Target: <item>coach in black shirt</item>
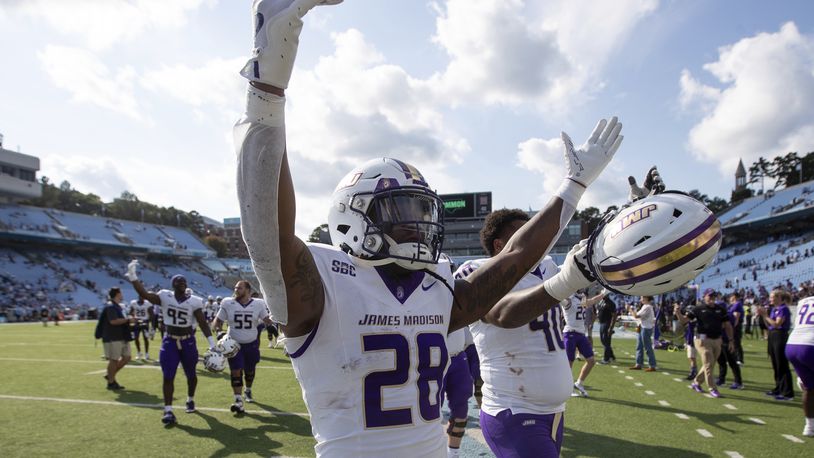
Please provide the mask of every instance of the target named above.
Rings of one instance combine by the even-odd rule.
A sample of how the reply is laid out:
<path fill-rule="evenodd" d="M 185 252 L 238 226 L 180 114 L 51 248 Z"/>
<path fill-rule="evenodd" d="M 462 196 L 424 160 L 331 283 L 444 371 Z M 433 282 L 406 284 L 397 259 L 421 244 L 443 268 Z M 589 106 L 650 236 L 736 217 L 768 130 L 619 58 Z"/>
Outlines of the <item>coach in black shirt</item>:
<path fill-rule="evenodd" d="M 133 339 L 130 334 L 130 323 L 135 321 L 134 317 L 125 317 L 121 305 L 123 299 L 121 290 L 116 287 L 109 289 L 109 301 L 102 313 L 102 339 L 105 353 L 108 363 L 106 378 L 108 382 L 107 388 L 111 390 L 119 390 L 125 388 L 116 382 L 116 374 L 131 360 L 131 355 L 129 341 Z"/>
<path fill-rule="evenodd" d="M 713 376 L 713 369 L 721 352 L 722 336 L 725 331 L 728 338 L 729 351 L 734 352 L 734 346 L 733 329 L 729 321 L 726 308 L 721 304 L 716 303 L 717 292 L 708 288 L 704 293 L 704 303 L 690 309 L 687 314 L 683 314 L 677 304 L 673 311 L 683 325 L 692 320 L 696 323 L 694 345 L 701 357 L 703 367 L 696 377 L 692 387 L 696 392 L 703 392 L 701 385 L 705 380 L 710 390 L 710 394 L 714 397 L 720 397 Z"/>
<path fill-rule="evenodd" d="M 616 360 L 611 344 L 611 337 L 613 332 L 613 328 L 618 315 L 616 309 L 616 305 L 609 295 L 606 295 L 600 303 L 596 305 L 597 311 L 597 319 L 600 325 L 599 332 L 601 342 L 604 348 L 603 359 L 598 363 L 603 364 L 607 364 L 612 361 Z"/>

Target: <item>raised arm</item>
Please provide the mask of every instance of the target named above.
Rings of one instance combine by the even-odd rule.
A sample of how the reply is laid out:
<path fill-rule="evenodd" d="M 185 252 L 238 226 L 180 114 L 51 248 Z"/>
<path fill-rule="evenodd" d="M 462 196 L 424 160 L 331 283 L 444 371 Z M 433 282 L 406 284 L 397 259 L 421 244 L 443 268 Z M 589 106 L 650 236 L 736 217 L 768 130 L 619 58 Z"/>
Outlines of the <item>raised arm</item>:
<path fill-rule="evenodd" d="M 452 309 L 450 332 L 479 319 L 513 288 L 520 279 L 546 254 L 569 222 L 584 191 L 596 178 L 610 161 L 624 138 L 619 134 L 622 126 L 614 116 L 610 121 L 600 120 L 590 137 L 582 147 L 576 150 L 568 134 L 562 133 L 567 174 L 555 195 L 544 208 L 514 234 L 502 251 L 465 279 L 456 281 L 455 288 L 456 296 L 460 306 Z M 552 297 L 551 289 L 543 293 L 549 307 L 574 292 L 560 282 Z M 512 313 L 513 308 L 503 312 Z"/>
<path fill-rule="evenodd" d="M 603 292 L 591 298 L 586 300 L 586 307 L 589 307 L 594 305 L 600 301 L 605 297 L 606 293 Z"/>
<path fill-rule="evenodd" d="M 295 234 L 296 202 L 286 152 L 284 112 L 284 90 L 288 85 L 297 51 L 303 16 L 317 4 L 334 3 L 338 1 L 298 0 L 264 0 L 254 3 L 255 31 L 255 45 L 253 56 L 240 73 L 250 81 L 247 96 L 246 113 L 235 127 L 235 139 L 238 152 L 238 195 L 240 203 L 242 233 L 264 296 L 270 298 L 270 311 L 274 320 L 282 324 L 285 334 L 293 338 L 307 333 L 318 323 L 324 305 L 324 290 L 314 261 L 306 246 Z"/>

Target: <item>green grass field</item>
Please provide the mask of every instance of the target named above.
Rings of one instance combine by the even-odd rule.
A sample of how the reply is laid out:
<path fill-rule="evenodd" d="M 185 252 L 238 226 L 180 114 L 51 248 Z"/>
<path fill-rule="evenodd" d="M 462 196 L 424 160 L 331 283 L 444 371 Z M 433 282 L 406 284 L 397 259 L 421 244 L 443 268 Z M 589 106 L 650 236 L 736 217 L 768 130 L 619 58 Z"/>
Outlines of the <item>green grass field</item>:
<path fill-rule="evenodd" d="M 181 370 L 176 381 L 177 426 L 166 430 L 161 423 L 161 376 L 157 365 L 135 362 L 125 368 L 117 378 L 127 388 L 121 392 L 106 391 L 102 377 L 105 366 L 100 342 L 96 347 L 92 338 L 94 322 L 43 327 L 39 325 L 0 325 L 0 457 L 33 456 L 313 456 L 314 441 L 300 391 L 288 361 L 280 349 L 263 348 L 254 391 L 257 403 L 247 406 L 250 413 L 239 419 L 228 411 L 232 398 L 227 375 L 211 375 L 200 368 L 196 403 L 200 412 L 185 415 L 182 408 L 187 388 Z M 564 456 L 626 457 L 637 456 L 692 457 L 711 456 L 813 456 L 812 439 L 801 436 L 803 417 L 798 396 L 793 402 L 780 403 L 765 396 L 773 377 L 763 341 L 745 340 L 746 364 L 743 369 L 746 389 L 741 391 L 722 390 L 724 399 L 711 399 L 687 389 L 685 353 L 657 351 L 660 371 L 653 374 L 627 370 L 633 359 L 634 341 L 618 339 L 614 344 L 619 360 L 615 366 L 597 366 L 587 381 L 590 398 L 572 398 L 567 405 Z M 490 456 L 477 427 L 477 410 L 473 407 L 463 449 L 465 456 Z M 157 357 L 158 339 L 152 342 L 151 355 Z M 701 429 L 713 437 L 702 437 Z"/>

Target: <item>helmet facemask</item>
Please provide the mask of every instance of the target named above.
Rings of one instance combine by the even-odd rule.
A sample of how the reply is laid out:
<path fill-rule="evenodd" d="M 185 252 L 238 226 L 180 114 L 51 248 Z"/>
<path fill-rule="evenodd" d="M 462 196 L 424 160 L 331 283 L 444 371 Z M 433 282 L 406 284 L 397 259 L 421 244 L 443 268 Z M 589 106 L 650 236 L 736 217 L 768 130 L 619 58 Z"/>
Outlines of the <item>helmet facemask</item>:
<path fill-rule="evenodd" d="M 437 262 L 442 249 L 444 229 L 442 221 L 443 207 L 441 199 L 429 189 L 418 186 L 407 186 L 375 192 L 367 195 L 359 194 L 354 196 L 353 202 L 369 200 L 368 205 L 351 205 L 352 211 L 362 213 L 366 226 L 362 247 L 363 253 L 357 253 L 360 257 L 372 259 L 393 259 L 397 265 L 410 270 L 419 270 Z M 359 207 L 367 208 L 364 212 Z"/>

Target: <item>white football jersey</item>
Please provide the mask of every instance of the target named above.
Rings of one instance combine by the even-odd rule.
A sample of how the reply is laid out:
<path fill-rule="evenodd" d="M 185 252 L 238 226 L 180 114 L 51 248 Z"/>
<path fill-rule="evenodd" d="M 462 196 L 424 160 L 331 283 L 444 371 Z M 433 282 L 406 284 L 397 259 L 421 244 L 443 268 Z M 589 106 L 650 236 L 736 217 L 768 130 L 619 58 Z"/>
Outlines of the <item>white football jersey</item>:
<path fill-rule="evenodd" d="M 144 300 L 142 304 L 138 304 L 138 300 L 132 300 L 130 303 L 129 313 L 134 315 L 137 320 L 141 321 L 145 321 L 149 319 L 149 310 L 153 305 L 148 301 Z"/>
<path fill-rule="evenodd" d="M 479 356 L 481 376 L 484 382 L 482 390 L 483 396 L 481 409 L 486 413 L 493 416 L 508 409 L 514 414 L 548 414 L 565 411 L 565 403 L 571 396 L 573 379 L 560 329 L 562 310 L 558 305 L 526 325 L 511 329 L 501 328 L 478 320 L 469 326 Z M 558 272 L 558 267 L 550 257 L 546 257 L 531 273 L 524 276 L 512 290 L 517 291 L 537 286 Z M 486 259 L 465 262 L 456 272 L 456 278 L 464 278 L 488 260 Z"/>
<path fill-rule="evenodd" d="M 236 341 L 241 344 L 247 344 L 258 340 L 257 324 L 270 315 L 265 301 L 258 298 L 252 298 L 245 306 L 233 298 L 227 298 L 222 301 L 216 316 L 219 319 L 229 324 L 228 334 Z"/>
<path fill-rule="evenodd" d="M 814 296 L 810 296 L 799 301 L 797 307 L 795 315 L 792 317 L 793 321 L 791 324 L 793 327 L 787 341 L 788 344 L 805 345 L 814 346 Z"/>
<path fill-rule="evenodd" d="M 325 289 L 325 305 L 319 324 L 308 335 L 287 338 L 285 342 L 311 418 L 312 431 L 317 441 L 315 449 L 318 456 L 339 457 L 386 457 L 391 458 L 446 457 L 446 436 L 442 424 L 440 390 L 449 359 L 446 343 L 453 295 L 440 281 L 420 271 L 400 279 L 386 275 L 383 268 L 355 265 L 352 256 L 328 245 L 308 244 Z M 448 264 L 442 263 L 437 270 L 452 286 L 452 277 Z"/>
<path fill-rule="evenodd" d="M 197 321 L 193 315 L 194 311 L 202 309 L 203 303 L 201 298 L 193 295 L 187 297 L 179 303 L 176 299 L 174 292 L 166 289 L 162 289 L 156 293 L 161 300 L 161 307 L 163 322 L 166 326 L 185 327 L 196 327 Z"/>
<path fill-rule="evenodd" d="M 565 324 L 562 332 L 577 332 L 582 334 L 586 334 L 584 300 L 581 296 L 574 294 L 562 301 L 561 304 L 564 310 L 564 318 Z"/>
<path fill-rule="evenodd" d="M 461 328 L 451 333 L 447 337 L 447 344 L 448 352 L 450 357 L 454 356 L 464 350 L 465 346 L 465 328 Z"/>

